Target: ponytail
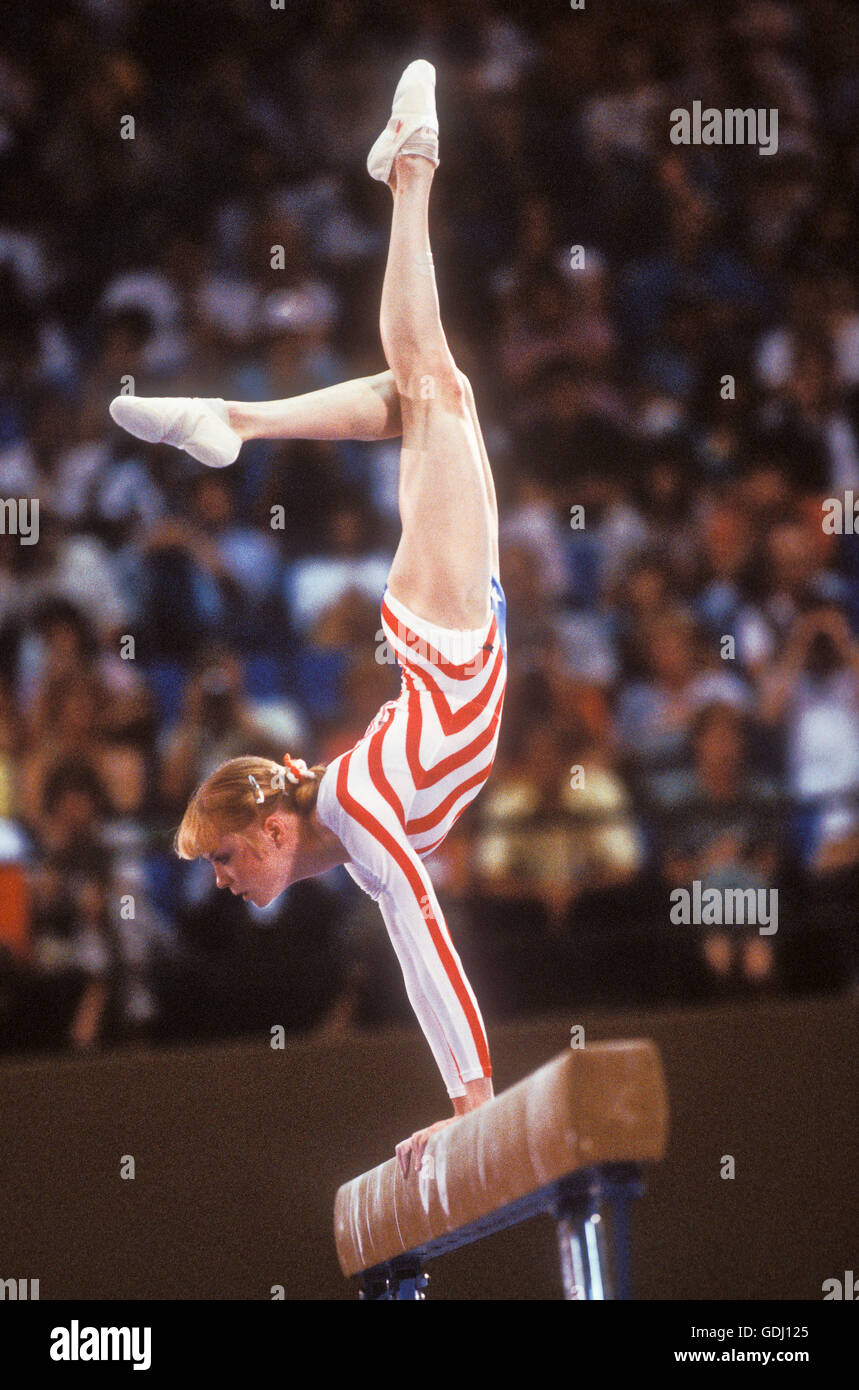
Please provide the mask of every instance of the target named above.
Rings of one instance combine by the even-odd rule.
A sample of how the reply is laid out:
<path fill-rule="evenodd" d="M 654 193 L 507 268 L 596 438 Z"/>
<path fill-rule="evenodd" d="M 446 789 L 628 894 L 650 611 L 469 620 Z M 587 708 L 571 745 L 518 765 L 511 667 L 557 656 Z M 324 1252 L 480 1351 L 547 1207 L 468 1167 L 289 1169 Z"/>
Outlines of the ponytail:
<path fill-rule="evenodd" d="M 174 839 L 174 849 L 182 859 L 192 859 L 214 852 L 217 843 L 228 833 L 248 835 L 274 812 L 309 816 L 315 807 L 321 779 L 327 767 L 323 764 L 308 768 L 302 760 L 293 759 L 286 755 L 283 766 L 267 758 L 248 756 L 231 759 L 223 764 L 197 788 L 190 800 Z"/>

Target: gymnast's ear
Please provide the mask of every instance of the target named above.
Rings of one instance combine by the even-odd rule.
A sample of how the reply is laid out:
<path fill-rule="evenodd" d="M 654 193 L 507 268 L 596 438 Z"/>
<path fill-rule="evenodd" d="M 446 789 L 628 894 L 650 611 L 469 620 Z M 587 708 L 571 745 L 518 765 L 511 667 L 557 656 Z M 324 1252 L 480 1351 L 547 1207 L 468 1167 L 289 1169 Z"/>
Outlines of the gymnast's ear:
<path fill-rule="evenodd" d="M 258 826 L 259 830 L 270 838 L 276 847 L 282 846 L 287 836 L 287 828 L 284 822 L 284 815 L 291 812 L 279 810 L 270 813 Z"/>

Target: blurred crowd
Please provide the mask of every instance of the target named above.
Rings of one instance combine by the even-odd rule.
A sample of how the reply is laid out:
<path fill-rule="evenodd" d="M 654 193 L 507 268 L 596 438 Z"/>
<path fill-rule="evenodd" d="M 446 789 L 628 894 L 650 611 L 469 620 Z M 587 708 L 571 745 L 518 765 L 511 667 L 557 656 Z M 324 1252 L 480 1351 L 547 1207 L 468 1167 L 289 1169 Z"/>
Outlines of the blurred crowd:
<path fill-rule="evenodd" d="M 589 6 L 442 0 L 291 0 L 281 9 L 260 0 L 31 0 L 4 15 L 0 37 L 0 912 L 0 1050 L 10 1051 L 222 1036 L 272 1027 L 327 1030 L 408 1019 L 408 1001 L 377 909 L 340 871 L 295 885 L 264 911 L 215 890 L 210 866 L 177 861 L 170 842 L 190 791 L 225 758 L 244 752 L 326 761 L 351 745 L 398 686 L 397 669 L 380 657 L 379 599 L 397 537 L 397 443 L 249 443 L 235 469 L 213 474 L 172 448 L 144 445 L 113 427 L 106 405 L 120 391 L 274 400 L 384 368 L 377 325 L 390 202 L 363 167 L 404 62 L 421 54 L 438 65 L 442 160 L 431 205 L 434 252 L 448 341 L 473 385 L 499 488 L 511 672 L 499 756 L 490 783 L 430 863 L 454 937 L 488 1020 L 536 1010 L 845 988 L 855 982 L 859 849 L 859 544 L 851 522 L 859 485 L 859 310 L 856 269 L 859 168 L 859 15 L 851 2 L 620 0 Z M 780 891 L 779 932 L 671 925 L 669 892 L 689 883 Z M 671 144 L 669 112 L 698 100 L 706 106 L 778 109 L 778 149 Z M 7 501 L 38 498 L 38 540 L 28 544 Z M 846 524 L 824 527 L 824 502 L 842 499 Z"/>

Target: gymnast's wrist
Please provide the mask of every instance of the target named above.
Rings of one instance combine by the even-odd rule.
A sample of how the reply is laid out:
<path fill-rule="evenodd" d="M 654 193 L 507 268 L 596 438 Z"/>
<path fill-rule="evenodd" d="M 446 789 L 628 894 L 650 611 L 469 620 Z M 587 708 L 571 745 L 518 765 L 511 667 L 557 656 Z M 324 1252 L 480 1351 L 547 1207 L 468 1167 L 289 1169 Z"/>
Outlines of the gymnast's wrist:
<path fill-rule="evenodd" d="M 454 1113 L 457 1116 L 467 1113 L 478 1108 L 487 1101 L 493 1098 L 493 1090 L 491 1078 L 480 1078 L 466 1083 L 466 1095 L 451 1097 Z"/>

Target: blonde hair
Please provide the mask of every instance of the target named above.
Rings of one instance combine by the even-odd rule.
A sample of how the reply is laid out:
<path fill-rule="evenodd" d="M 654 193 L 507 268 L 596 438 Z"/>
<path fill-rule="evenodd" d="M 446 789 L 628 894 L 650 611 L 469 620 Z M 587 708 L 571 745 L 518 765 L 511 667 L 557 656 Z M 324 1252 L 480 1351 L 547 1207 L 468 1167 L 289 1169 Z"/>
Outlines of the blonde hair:
<path fill-rule="evenodd" d="M 327 765 L 317 765 L 307 770 L 296 784 L 289 780 L 285 767 L 266 757 L 244 756 L 228 760 L 206 779 L 193 793 L 174 838 L 174 849 L 181 858 L 190 860 L 213 852 L 225 834 L 235 833 L 249 838 L 251 829 L 261 826 L 267 817 L 275 811 L 308 816 L 315 806 L 321 778 Z"/>

